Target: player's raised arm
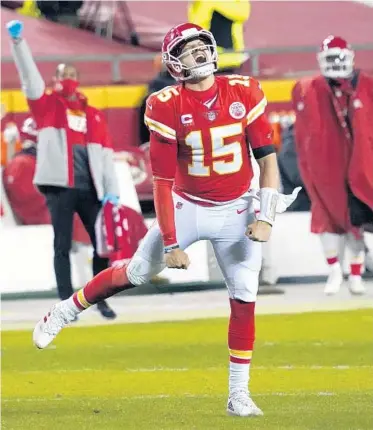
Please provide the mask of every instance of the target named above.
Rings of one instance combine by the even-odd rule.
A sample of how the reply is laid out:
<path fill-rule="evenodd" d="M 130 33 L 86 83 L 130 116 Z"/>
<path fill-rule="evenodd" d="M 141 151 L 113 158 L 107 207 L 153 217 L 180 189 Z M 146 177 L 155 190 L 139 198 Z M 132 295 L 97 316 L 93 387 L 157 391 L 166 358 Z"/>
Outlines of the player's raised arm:
<path fill-rule="evenodd" d="M 247 234 L 250 239 L 261 241 L 267 241 L 270 235 L 271 229 L 275 219 L 276 209 L 279 194 L 278 190 L 279 186 L 279 173 L 275 148 L 272 142 L 272 137 L 273 133 L 272 128 L 265 113 L 267 102 L 266 98 L 257 81 L 251 80 L 249 99 L 249 103 L 250 109 L 247 118 L 247 126 L 246 130 L 249 142 L 260 168 L 260 212 L 258 216 L 258 222 L 248 228 Z"/>
<path fill-rule="evenodd" d="M 153 177 L 154 197 L 154 202 L 157 219 L 163 237 L 166 265 L 170 268 L 176 268 L 187 269 L 190 263 L 187 254 L 179 248 L 175 226 L 174 207 L 172 193 L 172 189 L 175 176 L 177 161 L 177 142 L 175 129 L 165 124 L 163 118 L 172 117 L 172 112 L 167 112 L 167 105 L 160 105 L 155 101 L 153 96 L 148 99 L 144 120 L 150 132 L 150 154 Z"/>

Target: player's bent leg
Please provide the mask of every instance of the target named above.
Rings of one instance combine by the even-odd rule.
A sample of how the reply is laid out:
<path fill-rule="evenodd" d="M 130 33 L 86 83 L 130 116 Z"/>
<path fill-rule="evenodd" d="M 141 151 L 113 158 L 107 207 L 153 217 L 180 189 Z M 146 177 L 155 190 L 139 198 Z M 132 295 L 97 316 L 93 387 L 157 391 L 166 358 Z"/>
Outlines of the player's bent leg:
<path fill-rule="evenodd" d="M 228 217 L 220 238 L 212 241 L 216 257 L 225 279 L 229 294 L 231 311 L 228 333 L 229 361 L 229 394 L 227 406 L 227 414 L 241 416 L 259 416 L 264 414 L 255 404 L 251 398 L 248 388 L 249 382 L 250 366 L 255 340 L 255 304 L 257 296 L 261 263 L 261 244 L 250 240 L 244 236 L 245 228 L 250 219 L 235 219 L 234 213 Z"/>
<path fill-rule="evenodd" d="M 127 289 L 147 283 L 154 275 L 158 273 L 164 268 L 163 257 L 163 244 L 161 235 L 158 226 L 154 225 L 148 232 L 139 248 L 130 263 L 108 268 L 97 275 L 82 289 L 75 293 L 68 299 L 58 303 L 51 308 L 47 315 L 38 322 L 33 333 L 33 339 L 34 343 L 38 348 L 42 349 L 49 345 L 61 330 L 67 325 L 75 320 L 77 314 L 97 303 Z"/>
<path fill-rule="evenodd" d="M 66 325 L 75 320 L 77 314 L 91 306 L 124 290 L 145 284 L 150 281 L 152 277 L 162 271 L 165 266 L 163 242 L 159 227 L 157 222 L 147 233 L 140 246 L 129 264 L 109 268 L 101 272 L 96 276 L 82 289 L 74 294 L 68 299 L 53 306 L 48 314 L 36 324 L 33 334 L 34 345 L 42 349 L 49 345 L 57 335 Z M 182 250 L 197 240 L 197 232 L 195 220 L 196 209 L 194 205 L 183 200 L 175 216 L 178 242 Z M 175 204 L 181 199 L 176 197 Z"/>

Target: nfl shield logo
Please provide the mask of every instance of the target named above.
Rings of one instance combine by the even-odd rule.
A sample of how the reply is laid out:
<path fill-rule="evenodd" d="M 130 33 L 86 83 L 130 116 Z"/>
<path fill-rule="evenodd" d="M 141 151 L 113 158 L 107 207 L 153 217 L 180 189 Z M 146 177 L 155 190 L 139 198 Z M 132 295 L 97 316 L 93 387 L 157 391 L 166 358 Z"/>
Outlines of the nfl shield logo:
<path fill-rule="evenodd" d="M 183 207 L 183 203 L 179 201 L 178 203 L 177 201 L 176 208 L 177 209 L 181 209 Z"/>
<path fill-rule="evenodd" d="M 216 112 L 214 111 L 209 111 L 207 114 L 207 116 L 208 120 L 213 121 L 216 119 Z"/>

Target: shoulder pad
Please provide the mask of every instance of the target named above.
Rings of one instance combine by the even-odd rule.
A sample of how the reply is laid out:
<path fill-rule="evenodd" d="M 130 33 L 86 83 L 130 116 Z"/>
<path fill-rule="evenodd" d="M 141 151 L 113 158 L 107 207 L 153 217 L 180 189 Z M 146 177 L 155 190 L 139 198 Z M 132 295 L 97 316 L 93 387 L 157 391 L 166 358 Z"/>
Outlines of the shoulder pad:
<path fill-rule="evenodd" d="M 170 86 L 150 95 L 146 102 L 146 109 L 144 119 L 145 123 L 151 132 L 154 132 L 169 140 L 176 140 L 175 108 L 173 102 L 174 98 L 179 97 L 179 92 L 176 86 Z"/>

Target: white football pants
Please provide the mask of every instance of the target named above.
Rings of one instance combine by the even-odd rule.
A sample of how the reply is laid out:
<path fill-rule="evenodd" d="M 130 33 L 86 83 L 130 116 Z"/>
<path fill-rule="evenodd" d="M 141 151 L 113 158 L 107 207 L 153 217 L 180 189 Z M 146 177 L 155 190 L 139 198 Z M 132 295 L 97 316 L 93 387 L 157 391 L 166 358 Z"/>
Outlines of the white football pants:
<path fill-rule="evenodd" d="M 218 264 L 224 276 L 230 298 L 238 299 L 247 302 L 255 302 L 257 296 L 259 272 L 261 267 L 262 255 L 262 244 L 248 239 L 245 235 L 246 228 L 255 218 L 253 206 L 251 197 L 244 197 L 232 203 L 210 207 L 205 207 L 188 201 L 173 193 L 177 238 L 180 248 L 184 250 L 194 243 L 200 240 L 209 240 L 212 244 Z M 147 284 L 153 277 L 165 268 L 163 242 L 159 227 L 156 222 L 150 229 L 127 267 L 127 275 L 130 282 L 135 285 Z"/>

